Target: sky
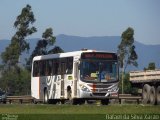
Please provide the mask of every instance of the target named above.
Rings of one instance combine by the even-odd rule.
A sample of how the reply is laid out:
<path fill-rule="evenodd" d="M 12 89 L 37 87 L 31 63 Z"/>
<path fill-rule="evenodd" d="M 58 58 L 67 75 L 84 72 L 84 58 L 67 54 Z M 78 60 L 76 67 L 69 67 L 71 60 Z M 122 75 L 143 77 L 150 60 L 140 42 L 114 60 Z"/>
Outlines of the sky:
<path fill-rule="evenodd" d="M 126 30 L 129 27 L 133 27 L 135 34 L 134 36 L 135 40 L 145 44 L 154 44 L 152 45 L 160 44 L 160 0 L 0 0 L 0 39 L 10 39 L 14 34 L 16 30 L 13 26 L 17 16 L 19 15 L 21 11 L 27 4 L 31 5 L 36 21 L 33 25 L 37 28 L 38 32 L 29 37 L 32 38 L 41 38 L 42 34 L 46 28 L 52 27 L 54 35 L 64 34 L 69 35 L 80 36 L 84 37 L 95 36 L 121 36 L 122 32 Z"/>

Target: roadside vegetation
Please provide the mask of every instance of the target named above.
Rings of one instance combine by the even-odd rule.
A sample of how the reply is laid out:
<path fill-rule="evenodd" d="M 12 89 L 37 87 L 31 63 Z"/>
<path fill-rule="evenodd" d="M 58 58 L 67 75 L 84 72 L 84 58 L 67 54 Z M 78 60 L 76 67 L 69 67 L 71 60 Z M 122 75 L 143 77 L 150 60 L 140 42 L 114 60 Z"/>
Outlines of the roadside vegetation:
<path fill-rule="evenodd" d="M 30 50 L 30 46 L 28 42 L 27 43 L 27 38 L 38 31 L 34 24 L 36 21 L 34 14 L 30 5 L 27 5 L 23 8 L 22 8 L 21 12 L 17 17 L 14 23 L 15 33 L 11 39 L 11 43 L 9 45 L 1 55 L 2 63 L 0 66 L 0 89 L 1 89 L 10 95 L 30 95 L 30 88 L 31 70 L 31 66 L 33 57 L 39 55 L 44 55 L 53 53 L 57 53 L 64 52 L 59 46 L 54 46 L 55 42 L 56 42 L 56 38 L 53 34 L 53 29 L 51 28 L 47 28 L 42 34 L 42 38 L 38 41 L 34 51 L 32 52 L 30 57 L 25 60 L 23 60 L 23 65 L 22 63 L 21 56 L 23 52 L 27 52 Z"/>
<path fill-rule="evenodd" d="M 39 39 L 35 48 L 31 54 L 29 58 L 26 59 L 25 63 L 21 64 L 21 56 L 23 52 L 27 52 L 30 50 L 30 46 L 28 42 L 27 43 L 27 38 L 38 31 L 34 24 L 36 21 L 36 17 L 35 19 L 34 14 L 30 5 L 26 5 L 21 11 L 19 15 L 17 17 L 14 23 L 15 33 L 11 39 L 11 43 L 10 44 L 1 55 L 2 63 L 0 66 L 0 89 L 1 89 L 6 92 L 10 95 L 30 95 L 30 85 L 32 61 L 33 57 L 39 55 L 43 55 L 55 53 L 61 53 L 65 51 L 60 47 L 59 46 L 55 46 L 56 40 L 56 38 L 53 33 L 53 29 L 51 28 L 46 28 L 42 34 L 41 39 Z M 130 94 L 131 93 L 137 93 L 137 89 L 136 88 L 132 88 L 130 83 L 129 80 L 129 73 L 125 72 L 128 65 L 138 66 L 137 60 L 138 56 L 135 50 L 136 46 L 134 44 L 134 29 L 130 27 L 129 27 L 122 33 L 121 38 L 121 42 L 118 46 L 118 52 L 119 62 L 121 70 L 120 75 L 120 82 L 119 86 L 120 88 L 120 93 Z M 148 68 L 144 68 L 145 70 L 148 69 L 155 69 L 155 64 L 151 62 Z"/>
<path fill-rule="evenodd" d="M 160 107 L 159 105 L 155 106 L 149 105 L 141 105 L 143 104 L 138 105 L 134 104 L 130 105 L 117 104 L 105 105 L 75 105 L 77 106 L 71 105 L 48 105 L 40 104 L 36 105 L 32 104 L 22 104 L 24 105 L 18 104 L 18 105 L 16 104 L 10 105 L 6 104 L 8 105 L 0 105 L 0 114 L 8 113 L 11 114 L 160 114 Z"/>

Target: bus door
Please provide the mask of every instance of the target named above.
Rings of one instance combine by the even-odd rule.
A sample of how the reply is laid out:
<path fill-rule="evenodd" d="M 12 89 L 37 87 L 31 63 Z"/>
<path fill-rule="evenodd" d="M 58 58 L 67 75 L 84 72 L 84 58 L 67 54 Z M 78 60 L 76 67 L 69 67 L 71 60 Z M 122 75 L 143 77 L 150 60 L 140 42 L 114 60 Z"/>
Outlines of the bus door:
<path fill-rule="evenodd" d="M 77 97 L 77 87 L 78 89 L 77 85 L 79 76 L 78 77 L 79 71 L 79 64 L 80 63 L 76 62 L 74 64 L 75 67 L 74 72 L 74 78 L 73 85 L 74 91 L 73 96 L 76 97 Z"/>
<path fill-rule="evenodd" d="M 60 66 L 61 71 L 60 69 L 61 76 L 60 85 L 60 97 L 63 98 L 64 96 L 64 82 L 66 75 L 66 63 L 62 62 Z"/>

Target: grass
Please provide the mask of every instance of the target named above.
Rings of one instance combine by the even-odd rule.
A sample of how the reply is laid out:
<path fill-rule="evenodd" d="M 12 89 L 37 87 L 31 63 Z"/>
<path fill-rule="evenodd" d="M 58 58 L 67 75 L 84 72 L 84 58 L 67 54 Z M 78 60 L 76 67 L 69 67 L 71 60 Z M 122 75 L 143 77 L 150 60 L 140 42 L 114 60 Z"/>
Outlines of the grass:
<path fill-rule="evenodd" d="M 120 104 L 114 105 L 103 106 L 97 105 L 75 105 L 77 106 L 71 105 L 48 105 L 40 104 L 36 105 L 32 104 L 16 104 L 10 105 L 6 104 L 8 105 L 0 105 L 0 114 L 8 113 L 13 114 L 126 114 L 124 113 L 130 114 L 134 114 L 132 113 L 139 114 L 144 114 L 150 113 L 148 114 L 155 113 L 160 114 L 160 106 L 144 105 L 118 105 Z"/>
<path fill-rule="evenodd" d="M 19 115 L 19 119 L 18 120 L 21 118 L 28 120 L 29 119 L 30 120 L 34 119 L 38 120 L 44 119 L 48 120 L 54 117 L 54 120 L 56 119 L 58 120 L 63 119 L 63 120 L 72 118 L 73 120 L 88 119 L 101 119 L 105 118 L 105 115 L 108 114 L 159 114 L 160 116 L 160 106 L 144 105 L 120 105 L 120 104 L 104 106 L 98 105 L 75 105 L 77 106 L 69 105 L 52 105 L 36 104 L 38 105 L 30 104 L 21 104 L 23 105 L 17 104 L 15 104 L 11 105 L 8 104 L 4 105 L 0 105 L 0 113 L 1 115 L 6 114 L 14 114 Z"/>

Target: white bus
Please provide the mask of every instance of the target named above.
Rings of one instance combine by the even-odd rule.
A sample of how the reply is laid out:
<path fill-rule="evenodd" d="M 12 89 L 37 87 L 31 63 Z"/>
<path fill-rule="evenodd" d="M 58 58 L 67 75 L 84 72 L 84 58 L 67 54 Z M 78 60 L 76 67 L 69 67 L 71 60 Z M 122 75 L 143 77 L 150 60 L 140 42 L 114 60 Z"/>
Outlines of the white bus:
<path fill-rule="evenodd" d="M 67 100 L 74 104 L 80 104 L 85 102 L 85 100 L 101 100 L 101 104 L 108 104 L 110 98 L 114 96 L 118 96 L 118 92 L 119 88 L 118 87 L 119 77 L 117 56 L 116 53 L 107 52 L 91 50 L 80 50 L 82 51 L 68 52 L 69 53 L 51 54 L 47 55 L 37 56 L 33 58 L 31 78 L 31 95 L 37 100 L 43 100 L 44 103 L 55 103 L 59 101 L 63 103 Z"/>

